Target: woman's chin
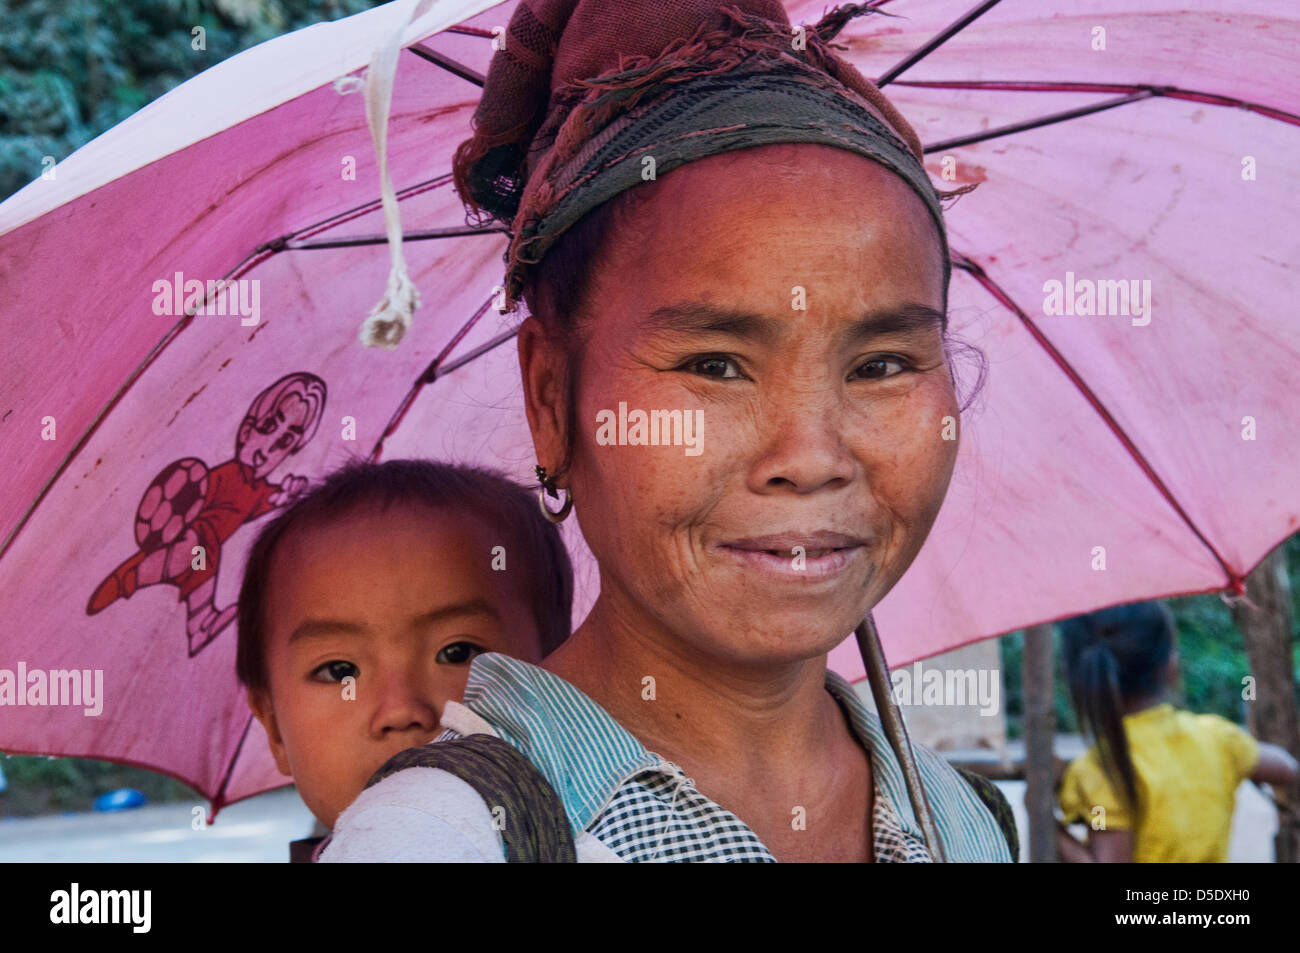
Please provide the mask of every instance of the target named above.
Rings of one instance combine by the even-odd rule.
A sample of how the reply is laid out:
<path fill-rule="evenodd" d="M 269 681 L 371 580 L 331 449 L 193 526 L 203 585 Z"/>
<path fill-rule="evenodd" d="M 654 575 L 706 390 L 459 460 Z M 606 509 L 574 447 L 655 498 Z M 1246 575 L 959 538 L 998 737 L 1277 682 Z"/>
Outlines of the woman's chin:
<path fill-rule="evenodd" d="M 736 613 L 725 630 L 714 633 L 712 640 L 733 664 L 765 666 L 795 664 L 824 656 L 849 637 L 860 620 L 828 625 L 826 617 L 818 618 L 805 611 L 750 606 L 745 611 Z"/>

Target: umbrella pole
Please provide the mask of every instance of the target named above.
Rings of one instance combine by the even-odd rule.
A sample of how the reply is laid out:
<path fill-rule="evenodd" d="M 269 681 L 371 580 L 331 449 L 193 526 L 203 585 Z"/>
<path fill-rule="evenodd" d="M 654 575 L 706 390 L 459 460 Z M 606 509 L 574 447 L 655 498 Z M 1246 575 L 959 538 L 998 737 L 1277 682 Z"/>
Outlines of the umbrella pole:
<path fill-rule="evenodd" d="M 930 852 L 936 862 L 946 862 L 946 857 L 932 816 L 904 722 L 894 699 L 890 675 L 872 615 L 869 613 L 855 631 L 856 637 L 878 713 L 885 732 L 901 767 L 912 808 Z"/>

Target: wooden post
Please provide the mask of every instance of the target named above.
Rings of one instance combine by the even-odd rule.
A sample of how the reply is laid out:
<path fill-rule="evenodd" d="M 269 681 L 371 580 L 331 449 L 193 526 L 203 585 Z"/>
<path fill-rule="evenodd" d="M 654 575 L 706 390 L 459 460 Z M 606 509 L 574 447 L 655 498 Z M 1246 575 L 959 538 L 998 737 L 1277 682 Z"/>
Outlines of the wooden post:
<path fill-rule="evenodd" d="M 1283 544 L 1273 551 L 1246 579 L 1246 597 L 1231 605 L 1232 616 L 1244 639 L 1254 685 L 1254 700 L 1246 695 L 1252 732 L 1259 740 L 1283 746 L 1300 760 L 1300 720 L 1294 688 L 1295 674 L 1291 652 L 1291 593 Z M 1278 863 L 1300 863 L 1300 781 L 1286 788 L 1274 787 L 1274 793 L 1279 805 L 1279 831 L 1275 840 L 1275 858 Z"/>
<path fill-rule="evenodd" d="M 1028 818 L 1028 860 L 1032 863 L 1057 862 L 1055 810 L 1055 766 L 1054 751 L 1055 721 L 1054 699 L 1055 693 L 1053 634 L 1054 625 L 1046 624 L 1025 629 L 1022 674 L 1024 709 L 1025 771 L 1027 783 L 1025 805 Z"/>

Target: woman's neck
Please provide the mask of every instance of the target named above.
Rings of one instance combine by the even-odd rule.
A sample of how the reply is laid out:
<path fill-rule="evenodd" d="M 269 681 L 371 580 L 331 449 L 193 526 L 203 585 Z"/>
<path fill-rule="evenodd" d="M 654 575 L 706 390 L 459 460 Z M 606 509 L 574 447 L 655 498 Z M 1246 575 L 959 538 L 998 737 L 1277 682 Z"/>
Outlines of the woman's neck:
<path fill-rule="evenodd" d="M 652 620 L 614 612 L 608 592 L 603 592 L 587 621 L 542 665 L 591 697 L 648 749 L 680 767 L 703 794 L 733 812 L 752 829 L 778 860 L 864 861 L 872 858 L 871 815 L 874 789 L 871 761 L 835 698 L 825 690 L 825 657 L 765 668 L 711 658 L 689 641 Z M 793 825 L 792 815 L 808 819 L 805 827 Z"/>
<path fill-rule="evenodd" d="M 585 622 L 543 665 L 596 701 L 649 749 L 691 771 L 704 762 L 726 765 L 730 774 L 770 780 L 774 764 L 789 765 L 832 750 L 837 735 L 843 736 L 844 720 L 834 699 L 824 690 L 825 657 L 774 667 L 747 668 L 704 655 L 697 647 L 648 618 L 630 619 L 602 596 Z"/>

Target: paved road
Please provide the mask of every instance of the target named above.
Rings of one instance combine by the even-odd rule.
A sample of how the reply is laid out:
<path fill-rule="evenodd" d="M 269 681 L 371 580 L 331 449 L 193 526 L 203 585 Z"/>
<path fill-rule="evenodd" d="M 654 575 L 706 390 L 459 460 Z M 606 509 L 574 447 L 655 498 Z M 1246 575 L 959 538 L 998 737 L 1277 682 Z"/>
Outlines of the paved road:
<path fill-rule="evenodd" d="M 200 802 L 157 805 L 115 814 L 91 814 L 0 820 L 0 862 L 98 862 L 102 861 L 217 862 L 286 862 L 288 841 L 310 835 L 314 819 L 293 790 L 279 790 L 224 808 L 215 824 L 196 831 L 191 826 L 194 806 L 207 807 Z M 1271 862 L 1272 838 L 1277 828 L 1276 810 L 1248 781 L 1238 791 L 1229 860 L 1236 862 Z M 1011 802 L 1025 843 L 1024 782 L 997 782 Z"/>
<path fill-rule="evenodd" d="M 168 862 L 287 862 L 289 841 L 310 835 L 314 819 L 293 789 L 266 793 L 224 808 L 214 824 L 193 830 L 193 807 L 207 808 L 206 802 L 175 802 L 116 813 L 96 813 L 0 820 L 0 861 L 53 862 L 149 861 Z"/>

